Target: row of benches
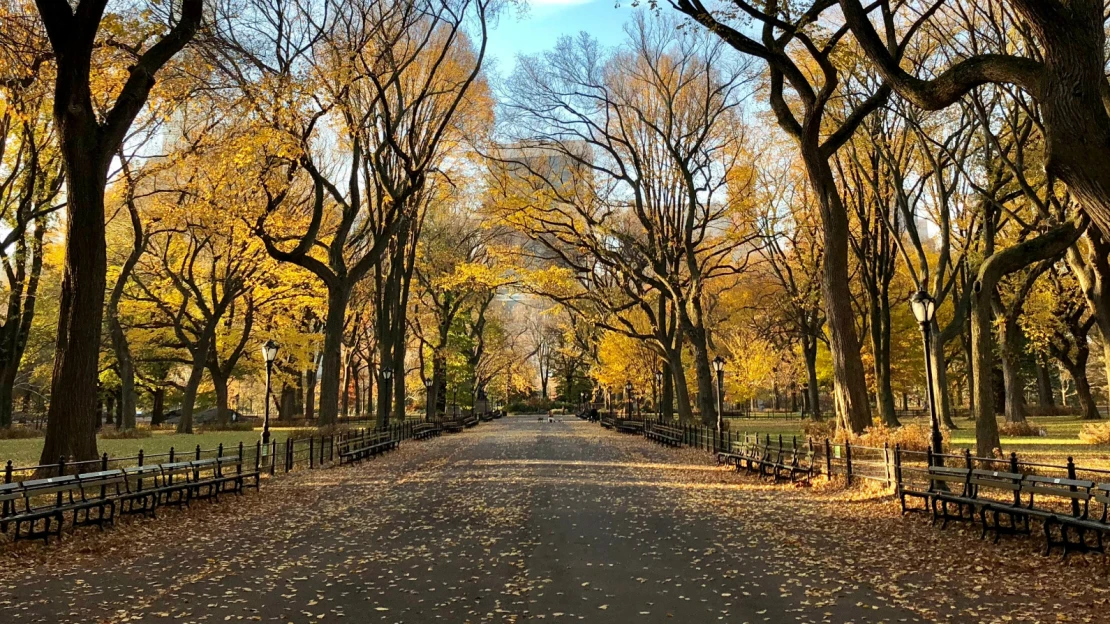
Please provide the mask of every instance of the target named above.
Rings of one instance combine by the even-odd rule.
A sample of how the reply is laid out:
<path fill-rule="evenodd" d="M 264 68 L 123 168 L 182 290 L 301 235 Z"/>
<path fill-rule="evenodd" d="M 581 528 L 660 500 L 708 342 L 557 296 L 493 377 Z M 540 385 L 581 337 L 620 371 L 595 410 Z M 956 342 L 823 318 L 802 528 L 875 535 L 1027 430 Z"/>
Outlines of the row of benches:
<path fill-rule="evenodd" d="M 913 510 L 906 505 L 906 497 L 923 499 L 926 511 L 931 511 L 934 523 L 941 520 L 943 528 L 950 521 L 974 521 L 977 516 L 982 528 L 982 537 L 993 531 L 996 543 L 1003 534 L 1031 534 L 1030 519 L 1040 521 L 1046 541 L 1045 554 L 1049 554 L 1056 546 L 1061 546 L 1065 559 L 1070 551 L 1104 551 L 1102 535 L 1109 531 L 1110 485 L 1080 479 L 1060 478 L 1006 471 L 932 465 L 925 470 L 927 479 L 920 488 L 904 482 L 901 465 L 897 469 L 897 494 L 904 513 Z M 1095 541 L 1087 540 L 1091 534 Z"/>
<path fill-rule="evenodd" d="M 717 451 L 716 456 L 718 465 L 735 465 L 738 472 L 742 467 L 750 474 L 757 474 L 761 477 L 772 477 L 776 483 L 782 480 L 809 482 L 817 474 L 816 453 L 811 440 L 799 447 L 795 438 L 789 446 L 784 445 L 781 437 L 775 445 L 768 436 L 762 439 L 756 435 L 746 438 L 741 442 L 732 442 L 727 450 Z"/>
<path fill-rule="evenodd" d="M 113 523 L 116 515 L 141 513 L 154 517 L 157 507 L 165 505 L 188 505 L 193 499 L 216 498 L 221 492 L 232 491 L 240 495 L 246 486 L 258 488 L 260 471 L 257 462 L 252 469 L 244 470 L 242 456 L 236 455 L 116 469 L 38 479 L 0 485 L 0 533 L 14 526 L 13 540 L 42 538 L 46 543 L 52 535 L 60 538 L 67 514 L 71 516 L 70 526 L 95 525 L 103 529 L 104 525 Z"/>

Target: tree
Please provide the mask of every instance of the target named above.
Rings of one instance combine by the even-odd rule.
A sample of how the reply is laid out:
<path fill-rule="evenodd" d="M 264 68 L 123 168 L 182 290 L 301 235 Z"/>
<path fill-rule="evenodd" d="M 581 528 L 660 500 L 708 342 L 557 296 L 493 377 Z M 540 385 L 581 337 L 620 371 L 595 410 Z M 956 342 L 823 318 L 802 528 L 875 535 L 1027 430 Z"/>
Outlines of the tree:
<path fill-rule="evenodd" d="M 0 80 L 0 222 L 3 232 L 0 242 L 0 260 L 4 273 L 5 298 L 0 333 L 0 428 L 11 427 L 15 385 L 35 320 L 44 260 L 44 241 L 54 222 L 52 214 L 64 206 L 61 196 L 63 172 L 60 154 L 55 147 L 55 127 L 50 115 L 49 82 L 52 77 L 51 67 L 47 64 L 46 39 L 40 25 L 31 20 L 19 20 L 4 14 L 4 33 L 0 35 L 0 76 L 7 77 Z"/>
<path fill-rule="evenodd" d="M 772 0 L 761 9 L 746 0 L 732 0 L 735 9 L 724 12 L 712 10 L 699 0 L 671 0 L 671 6 L 702 25 L 744 55 L 761 60 L 767 65 L 769 103 L 779 127 L 795 141 L 819 208 L 823 238 L 823 280 L 826 323 L 834 365 L 834 395 L 839 426 L 858 434 L 871 423 L 866 383 L 849 288 L 848 246 L 849 219 L 829 160 L 848 141 L 865 118 L 885 102 L 891 90 L 888 85 L 874 87 L 853 74 L 851 66 L 839 67 L 845 47 L 843 30 L 826 32 L 823 23 L 833 3 L 822 0 L 797 6 Z M 753 19 L 761 35 L 759 42 L 731 25 L 732 19 Z M 869 93 L 853 109 L 841 110 L 838 105 L 850 88 Z"/>
<path fill-rule="evenodd" d="M 135 117 L 140 113 L 154 85 L 157 73 L 191 40 L 202 22 L 202 0 L 182 0 L 176 11 L 172 8 L 131 44 L 110 48 L 125 51 L 128 76 L 114 97 L 94 91 L 97 74 L 111 69 L 99 65 L 93 72 L 94 52 L 101 50 L 104 36 L 99 34 L 108 0 L 81 0 L 74 5 L 65 0 L 36 0 L 57 68 L 52 109 L 65 171 L 67 205 L 66 259 L 58 321 L 57 342 L 46 435 L 40 463 L 54 463 L 59 456 L 70 456 L 77 460 L 96 459 L 95 418 L 100 338 L 106 288 L 106 252 L 104 194 L 110 165 Z"/>
<path fill-rule="evenodd" d="M 454 137 L 455 114 L 473 105 L 471 89 L 478 81 L 485 49 L 488 0 L 411 0 L 389 3 L 338 0 L 326 4 L 249 2 L 249 10 L 276 26 L 257 31 L 253 25 L 224 27 L 210 53 L 224 76 L 238 88 L 244 103 L 261 118 L 260 137 L 269 127 L 279 130 L 283 146 L 268 158 L 273 166 L 259 180 L 262 209 L 254 227 L 272 257 L 307 269 L 322 282 L 329 293 L 320 383 L 320 423 L 335 423 L 342 371 L 341 353 L 347 308 L 354 287 L 373 273 L 385 302 L 399 302 L 398 314 L 386 315 L 380 305 L 374 317 L 382 329 L 378 342 L 382 362 L 395 362 L 404 351 L 405 285 L 393 279 L 392 297 L 384 293 L 382 273 L 405 274 L 403 261 L 383 267 L 383 258 L 404 259 L 406 241 L 417 235 L 421 198 L 427 179 Z M 472 18 L 477 23 L 479 47 L 475 52 L 463 29 Z M 326 137 L 337 132 L 343 153 L 343 163 L 330 162 L 336 148 Z M 394 392 L 379 385 L 379 401 L 389 406 Z M 393 384 L 399 384 L 398 398 L 403 396 L 404 375 L 397 375 Z M 222 9 L 229 15 L 238 8 L 233 2 Z"/>
<path fill-rule="evenodd" d="M 1056 267 L 1047 269 L 1046 278 L 1039 281 L 1030 295 L 1020 322 L 1035 349 L 1045 352 L 1060 363 L 1074 382 L 1081 409 L 1081 418 L 1087 420 L 1099 420 L 1101 416 L 1093 396 L 1087 372 L 1090 350 L 1088 335 L 1095 323 L 1094 315 L 1087 306 L 1074 275 L 1070 275 Z"/>

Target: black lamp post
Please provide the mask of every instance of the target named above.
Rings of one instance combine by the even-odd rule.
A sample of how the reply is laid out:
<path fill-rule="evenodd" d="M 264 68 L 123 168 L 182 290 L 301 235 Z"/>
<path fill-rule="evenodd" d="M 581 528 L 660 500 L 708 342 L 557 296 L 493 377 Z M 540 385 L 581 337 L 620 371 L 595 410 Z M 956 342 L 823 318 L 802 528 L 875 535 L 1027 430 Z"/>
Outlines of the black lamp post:
<path fill-rule="evenodd" d="M 269 427 L 270 415 L 271 389 L 272 369 L 278 353 L 279 345 L 274 340 L 270 339 L 263 346 L 263 355 L 266 366 L 266 385 L 265 394 L 264 425 L 261 439 L 263 453 L 268 454 L 270 438 L 270 431 Z"/>
<path fill-rule="evenodd" d="M 426 422 L 430 420 L 430 414 L 433 407 L 430 402 L 431 396 L 430 391 L 432 387 L 433 381 L 430 379 L 425 379 L 424 383 L 426 390 L 426 401 L 425 420 Z"/>
<path fill-rule="evenodd" d="M 632 390 L 632 385 L 630 381 L 624 385 L 626 408 L 626 417 L 631 419 L 632 415 L 632 400 L 631 396 Z"/>
<path fill-rule="evenodd" d="M 718 434 L 722 433 L 723 427 L 723 383 L 724 367 L 725 361 L 719 354 L 711 363 L 716 374 L 717 386 L 717 415 L 716 426 Z"/>
<path fill-rule="evenodd" d="M 911 305 L 914 315 L 920 326 L 922 332 L 925 361 L 928 400 L 931 422 L 931 449 L 937 465 L 943 465 L 942 452 L 942 438 L 939 420 L 935 404 L 934 381 L 930 361 L 931 327 L 935 317 L 936 301 L 923 289 L 917 291 L 911 298 Z"/>
<path fill-rule="evenodd" d="M 390 389 L 388 387 L 393 374 L 391 367 L 382 367 L 380 372 L 385 383 L 384 383 L 386 395 L 384 396 L 389 396 Z M 385 412 L 382 425 L 388 425 L 390 417 L 390 410 L 391 406 L 388 402 L 385 405 Z"/>

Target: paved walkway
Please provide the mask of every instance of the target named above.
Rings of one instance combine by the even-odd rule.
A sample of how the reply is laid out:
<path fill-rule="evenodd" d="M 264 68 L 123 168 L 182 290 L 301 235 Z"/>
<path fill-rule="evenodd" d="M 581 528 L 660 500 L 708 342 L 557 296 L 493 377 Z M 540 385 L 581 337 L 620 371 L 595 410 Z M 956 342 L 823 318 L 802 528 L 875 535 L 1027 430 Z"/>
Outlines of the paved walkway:
<path fill-rule="evenodd" d="M 733 511 L 756 503 L 764 488 L 708 465 L 706 454 L 668 450 L 579 421 L 549 423 L 518 416 L 425 443 L 409 443 L 396 453 L 360 465 L 301 473 L 263 485 L 262 492 L 150 521 L 136 521 L 102 535 L 87 529 L 57 548 L 25 547 L 0 570 L 0 622 L 323 622 L 520 622 L 542 620 L 601 622 L 916 622 L 932 620 L 907 608 L 914 595 L 844 578 L 826 561 L 813 560 L 789 540 L 721 512 L 723 495 Z M 958 614 L 946 621 L 978 621 Z M 907 582 L 928 584 L 934 579 L 912 578 Z"/>

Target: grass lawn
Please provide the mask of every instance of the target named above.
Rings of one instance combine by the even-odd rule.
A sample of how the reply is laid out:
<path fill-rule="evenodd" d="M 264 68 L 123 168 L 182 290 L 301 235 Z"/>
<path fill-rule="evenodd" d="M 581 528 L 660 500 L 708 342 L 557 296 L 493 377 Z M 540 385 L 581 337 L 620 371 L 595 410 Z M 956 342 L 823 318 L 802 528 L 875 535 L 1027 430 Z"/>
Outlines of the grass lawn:
<path fill-rule="evenodd" d="M 162 430 L 154 431 L 152 437 L 135 439 L 105 439 L 98 436 L 98 449 L 100 453 L 108 453 L 110 457 L 125 457 L 137 455 L 141 448 L 145 454 L 154 454 L 167 453 L 172 446 L 176 452 L 193 452 L 198 444 L 203 450 L 214 449 L 222 442 L 226 449 L 236 448 L 240 441 L 247 445 L 253 445 L 260 439 L 261 429 L 250 431 L 219 431 L 191 434 L 178 434 L 170 430 Z M 43 438 L 0 440 L 0 463 L 11 460 L 16 467 L 38 464 L 43 444 Z M 296 429 L 282 428 L 271 428 L 272 439 L 276 439 L 280 443 L 284 441 L 287 434 Z"/>
<path fill-rule="evenodd" d="M 1091 467 L 1110 467 L 1110 447 L 1086 444 L 1079 440 L 1079 434 L 1085 422 L 1070 416 L 1030 416 L 1029 421 L 1046 430 L 1046 437 L 1002 437 L 1001 442 L 1004 453 L 1016 452 L 1020 459 L 1064 464 L 1069 456 L 1073 457 L 1077 465 Z M 735 432 L 770 434 L 773 438 L 781 433 L 785 437 L 803 435 L 804 421 L 796 419 L 768 418 L 757 418 L 741 419 L 730 419 L 730 429 Z M 975 444 L 974 422 L 965 418 L 956 418 L 957 430 L 950 432 L 950 444 L 959 449 L 973 449 Z M 917 421 L 927 425 L 927 419 L 902 418 L 903 424 Z"/>

